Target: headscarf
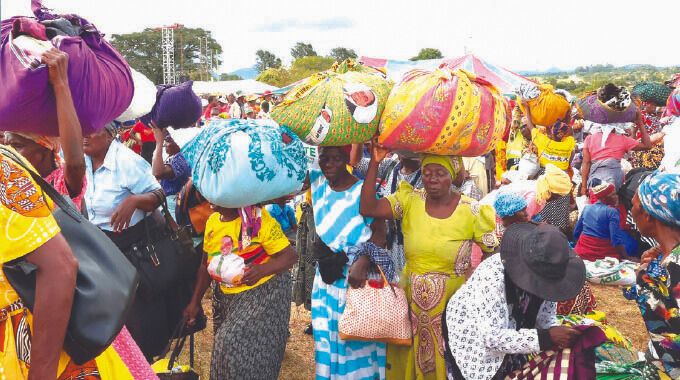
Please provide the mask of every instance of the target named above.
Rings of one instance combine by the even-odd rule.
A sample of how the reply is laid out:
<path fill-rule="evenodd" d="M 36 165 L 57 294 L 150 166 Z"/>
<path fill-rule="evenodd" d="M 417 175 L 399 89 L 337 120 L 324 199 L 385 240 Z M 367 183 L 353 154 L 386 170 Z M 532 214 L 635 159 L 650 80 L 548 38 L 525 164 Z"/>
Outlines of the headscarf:
<path fill-rule="evenodd" d="M 499 194 L 494 203 L 494 207 L 498 216 L 501 218 L 509 217 L 526 208 L 528 205 L 527 201 L 521 196 L 519 194 L 512 192 L 503 192 Z"/>
<path fill-rule="evenodd" d="M 29 140 L 30 140 L 47 149 L 55 153 L 55 155 L 59 153 L 60 149 L 59 138 L 57 137 L 41 135 L 29 132 L 10 132 Z"/>
<path fill-rule="evenodd" d="M 552 164 L 547 164 L 545 168 L 545 173 L 539 177 L 536 183 L 537 188 L 536 193 L 537 201 L 543 203 L 550 198 L 551 194 L 566 195 L 572 190 L 572 184 L 569 175 L 565 172 Z"/>
<path fill-rule="evenodd" d="M 640 101 L 653 103 L 657 106 L 664 107 L 672 91 L 671 88 L 662 83 L 650 82 L 644 81 L 646 82 L 641 82 L 635 85 L 632 90 L 632 95 L 639 97 Z"/>
<path fill-rule="evenodd" d="M 552 126 L 551 130 L 552 136 L 557 136 L 560 134 L 564 135 L 568 130 L 569 126 L 568 124 L 563 122 L 559 120 Z"/>
<path fill-rule="evenodd" d="M 457 156 L 443 156 L 427 154 L 423 158 L 421 164 L 421 168 L 423 168 L 429 164 L 437 164 L 442 166 L 450 173 L 453 180 L 457 178 L 458 173 L 463 169 L 463 163 L 461 157 Z"/>
<path fill-rule="evenodd" d="M 605 182 L 591 189 L 589 194 L 591 203 L 596 203 L 598 200 L 606 204 L 605 199 L 612 194 L 616 192 L 616 188 L 614 184 Z"/>
<path fill-rule="evenodd" d="M 674 227 L 680 227 L 680 174 L 671 173 L 655 172 L 643 180 L 638 189 L 638 194 L 642 207 L 654 218 Z"/>
<path fill-rule="evenodd" d="M 635 124 L 631 122 L 623 123 L 614 123 L 602 124 L 586 120 L 584 123 L 584 131 L 592 135 L 593 134 L 600 132 L 602 133 L 601 144 L 601 148 L 605 147 L 606 142 L 611 132 L 615 132 L 621 135 L 625 135 L 629 131 L 634 129 Z"/>

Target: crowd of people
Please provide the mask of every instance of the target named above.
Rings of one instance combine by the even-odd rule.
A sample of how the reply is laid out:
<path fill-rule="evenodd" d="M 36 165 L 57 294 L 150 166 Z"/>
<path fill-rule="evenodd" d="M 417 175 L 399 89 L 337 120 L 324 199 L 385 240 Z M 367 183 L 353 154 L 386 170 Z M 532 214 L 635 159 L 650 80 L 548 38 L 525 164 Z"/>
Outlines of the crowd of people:
<path fill-rule="evenodd" d="M 68 85 L 68 56 L 53 49 L 43 56 L 57 103 L 59 138 L 16 132 L 0 134 L 0 256 L 3 264 L 23 259 L 36 267 L 36 301 L 29 310 L 7 280 L 0 281 L 6 299 L 0 305 L 0 327 L 4 333 L 0 373 L 7 378 L 50 379 L 154 379 L 151 364 L 164 354 L 177 329 L 197 331 L 206 326 L 202 300 L 212 288 L 213 346 L 210 363 L 212 379 L 278 379 L 289 335 L 291 303 L 302 304 L 311 311 L 312 322 L 305 332 L 313 336 L 316 379 L 531 379 L 554 368 L 542 364 L 593 350 L 611 341 L 607 328 L 565 323 L 574 318 L 591 318 L 597 303 L 586 281 L 586 266 L 601 259 L 629 260 L 638 264 L 637 282 L 625 289 L 625 297 L 637 303 L 651 337 L 644 360 L 633 360 L 641 379 L 680 379 L 680 332 L 677 292 L 680 281 L 680 147 L 677 143 L 680 113 L 647 97 L 609 83 L 596 93 L 599 100 L 613 109 L 638 105 L 633 123 L 599 124 L 581 119 L 574 105 L 551 126 L 534 125 L 530 102 L 511 103 L 507 131 L 495 150 L 484 156 L 467 158 L 388 151 L 374 139 L 367 144 L 319 147 L 302 192 L 244 208 L 227 208 L 208 203 L 193 184 L 191 168 L 181 151 L 186 140 L 173 130 L 137 120 L 127 125 L 112 122 L 100 131 L 83 136 Z M 63 349 L 79 267 L 52 213 L 54 206 L 33 174 L 42 177 L 98 227 L 140 271 L 140 284 L 124 326 L 109 348 L 88 363 L 74 363 Z M 412 337 L 408 345 L 381 340 L 344 339 L 340 324 L 349 291 L 392 284 L 405 292 Z M 271 92 L 247 96 L 239 93 L 207 97 L 197 129 L 215 119 L 268 119 L 275 104 Z M 191 230 L 188 264 L 178 270 L 183 276 L 160 281 L 150 274 L 184 228 Z M 596 356 L 586 354 L 561 365 L 578 379 L 594 377 Z M 246 270 L 229 274 L 215 269 L 232 255 L 243 258 Z"/>

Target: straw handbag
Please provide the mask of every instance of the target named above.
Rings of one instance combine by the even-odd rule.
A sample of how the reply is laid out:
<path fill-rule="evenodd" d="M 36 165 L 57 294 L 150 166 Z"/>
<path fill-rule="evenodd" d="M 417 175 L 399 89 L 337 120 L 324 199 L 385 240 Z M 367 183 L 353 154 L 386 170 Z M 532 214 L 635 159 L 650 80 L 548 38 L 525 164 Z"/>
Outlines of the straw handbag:
<path fill-rule="evenodd" d="M 375 288 L 366 284 L 363 288 L 355 289 L 349 287 L 347 291 L 345 308 L 339 323 L 339 334 L 341 339 L 348 340 L 371 341 L 388 343 L 407 346 L 412 345 L 412 332 L 408 302 L 404 291 L 388 282 L 382 270 L 378 267 L 379 271 L 384 282 L 383 288 Z"/>

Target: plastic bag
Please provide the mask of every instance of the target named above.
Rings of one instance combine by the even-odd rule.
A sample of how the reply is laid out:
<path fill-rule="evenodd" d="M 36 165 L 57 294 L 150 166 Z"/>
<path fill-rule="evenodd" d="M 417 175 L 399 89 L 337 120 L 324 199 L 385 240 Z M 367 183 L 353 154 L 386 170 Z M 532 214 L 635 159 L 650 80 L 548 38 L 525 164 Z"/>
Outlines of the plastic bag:
<path fill-rule="evenodd" d="M 227 208 L 239 208 L 256 204 L 290 194 L 301 189 L 302 183 L 306 176 L 307 160 L 302 143 L 287 127 L 280 126 L 272 120 L 259 119 L 255 120 L 230 119 L 226 120 L 214 120 L 183 148 L 182 152 L 192 168 L 193 182 L 197 189 L 210 203 Z"/>
<path fill-rule="evenodd" d="M 593 262 L 584 260 L 586 267 L 586 279 L 590 282 L 605 285 L 622 285 L 620 286 L 632 285 L 636 283 L 636 277 L 635 272 L 638 266 L 638 264 L 625 260 L 620 262 L 617 258 L 608 258 L 597 260 Z"/>

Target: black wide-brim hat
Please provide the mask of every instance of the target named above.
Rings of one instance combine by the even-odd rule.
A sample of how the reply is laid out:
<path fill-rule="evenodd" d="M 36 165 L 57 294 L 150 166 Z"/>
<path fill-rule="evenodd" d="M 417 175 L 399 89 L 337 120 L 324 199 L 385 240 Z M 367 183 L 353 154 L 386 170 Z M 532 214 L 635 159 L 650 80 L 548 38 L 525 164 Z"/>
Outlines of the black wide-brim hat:
<path fill-rule="evenodd" d="M 547 301 L 559 302 L 568 300 L 577 296 L 584 285 L 586 273 L 584 262 L 570 248 L 566 237 L 558 228 L 548 224 L 518 223 L 508 227 L 503 236 L 500 251 L 501 258 L 506 272 L 516 286 Z"/>

